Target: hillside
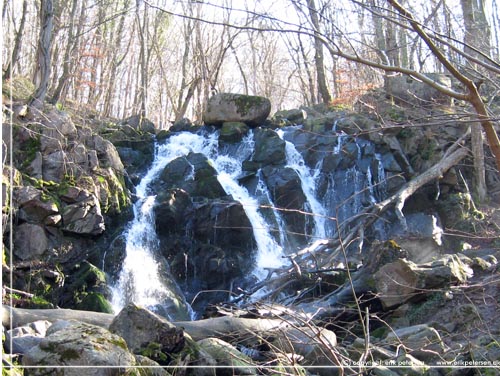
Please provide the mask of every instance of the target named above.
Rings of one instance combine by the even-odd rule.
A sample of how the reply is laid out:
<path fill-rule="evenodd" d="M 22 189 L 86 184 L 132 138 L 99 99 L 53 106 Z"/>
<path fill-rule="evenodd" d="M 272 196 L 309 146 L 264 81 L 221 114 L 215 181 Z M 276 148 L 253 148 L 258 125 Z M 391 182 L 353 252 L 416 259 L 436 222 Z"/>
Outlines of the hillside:
<path fill-rule="evenodd" d="M 3 305 L 32 311 L 13 311 L 16 325 L 10 328 L 8 317 L 2 321 L 9 338 L 22 338 L 15 326 L 27 325 L 35 317 L 53 322 L 69 308 L 81 323 L 41 332 L 28 331 L 38 354 L 19 340 L 15 352 L 4 339 L 4 364 L 93 365 L 129 365 L 161 365 L 167 367 L 155 374 L 211 374 L 189 365 L 229 366 L 230 374 L 331 374 L 332 370 L 312 366 L 337 367 L 339 374 L 370 374 L 499 375 L 500 230 L 500 180 L 491 157 L 486 157 L 489 197 L 481 204 L 475 197 L 468 137 L 452 107 L 441 104 L 425 107 L 390 101 L 379 91 L 370 92 L 354 108 L 318 106 L 281 111 L 257 125 L 243 122 L 213 126 L 195 125 L 185 120 L 159 132 L 151 122 L 136 116 L 121 120 L 100 117 L 97 112 L 46 104 L 40 111 L 26 111 L 22 87 L 16 88 L 13 102 L 3 97 Z M 155 191 L 153 228 L 157 229 L 162 261 L 171 272 L 165 279 L 175 279 L 178 289 L 155 315 L 127 304 L 115 320 L 111 297 L 126 256 L 125 232 L 134 217 L 133 204 L 141 200 L 136 187 L 153 163 L 157 143 L 165 145 L 185 135 L 216 138 L 212 147 L 242 156 L 242 169 L 236 179 L 239 185 L 258 193 L 261 175 L 269 188 L 269 201 L 260 205 L 269 222 L 271 205 L 281 210 L 288 236 L 285 251 L 291 265 L 268 267 L 269 275 L 261 281 L 249 280 L 256 239 L 249 230 L 253 225 L 242 201 L 221 183 L 214 157 L 193 151 L 170 159 L 149 187 Z M 334 186 L 337 197 L 331 198 L 337 225 L 325 224 L 335 235 L 313 242 L 318 221 L 311 224 L 306 193 L 285 152 L 288 144 L 294 145 L 311 171 L 319 170 L 325 177 L 317 190 L 327 198 Z M 67 335 L 82 332 L 102 344 L 103 361 L 95 354 L 84 359 L 77 354 L 89 344 L 73 338 L 74 347 L 63 347 Z M 402 200 L 389 201 L 414 184 L 419 184 L 403 202 L 401 213 L 393 208 Z M 199 320 L 187 324 L 186 305 L 194 302 Z M 353 202 L 341 224 L 343 194 Z M 241 148 L 250 134 L 255 145 L 250 153 Z M 268 291 L 256 300 L 251 293 L 264 285 Z M 154 327 L 141 330 L 139 323 L 151 321 Z M 449 147 L 459 152 L 457 160 L 450 159 Z M 57 356 L 37 357 L 51 348 Z M 443 164 L 442 174 L 433 172 L 434 166 Z M 42 370 L 23 370 L 27 374 L 43 374 Z M 230 301 L 228 293 L 235 295 L 238 287 L 242 293 Z M 141 344 L 130 337 L 145 335 Z M 215 292 L 211 297 L 202 294 L 206 289 Z M 112 319 L 113 336 L 106 331 Z M 127 363 L 113 363 L 120 355 Z M 159 338 L 147 337 L 157 330 Z M 126 328 L 137 330 L 132 336 Z"/>

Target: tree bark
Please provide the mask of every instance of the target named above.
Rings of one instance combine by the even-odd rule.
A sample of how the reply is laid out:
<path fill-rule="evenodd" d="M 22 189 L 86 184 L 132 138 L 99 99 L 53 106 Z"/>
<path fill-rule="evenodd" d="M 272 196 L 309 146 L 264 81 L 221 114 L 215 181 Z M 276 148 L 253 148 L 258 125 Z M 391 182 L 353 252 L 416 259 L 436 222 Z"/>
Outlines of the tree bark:
<path fill-rule="evenodd" d="M 319 35 L 320 24 L 319 21 L 318 14 L 314 0 L 307 0 L 307 4 L 313 27 L 315 36 L 314 38 L 315 54 L 315 62 L 317 75 L 318 89 L 322 99 L 323 103 L 327 104 L 331 103 L 332 99 L 327 83 L 325 71 L 324 61 L 323 44 L 321 40 L 317 35 Z"/>
<path fill-rule="evenodd" d="M 51 99 L 51 103 L 55 104 L 60 100 L 63 89 L 67 82 L 69 78 L 70 73 L 70 69 L 72 62 L 71 55 L 75 48 L 76 44 L 74 33 L 75 16 L 77 8 L 78 2 L 77 0 L 73 0 L 70 16 L 70 21 L 68 31 L 68 43 L 66 47 L 63 59 L 63 70 L 58 82 L 57 86 Z"/>
<path fill-rule="evenodd" d="M 23 38 L 23 34 L 26 20 L 27 12 L 27 4 L 28 6 L 27 0 L 24 0 L 22 10 L 22 15 L 18 31 L 17 30 L 12 55 L 7 67 L 4 72 L 3 79 L 7 80 L 11 78 L 13 73 L 14 67 L 18 59 L 21 48 Z"/>
<path fill-rule="evenodd" d="M 34 82 L 36 89 L 29 103 L 29 107 L 41 108 L 47 93 L 51 66 L 51 56 L 50 52 L 52 43 L 53 17 L 54 18 L 53 4 L 52 0 L 41 0 L 40 13 L 41 26 L 38 43 L 36 65 L 36 69 L 34 77 Z"/>

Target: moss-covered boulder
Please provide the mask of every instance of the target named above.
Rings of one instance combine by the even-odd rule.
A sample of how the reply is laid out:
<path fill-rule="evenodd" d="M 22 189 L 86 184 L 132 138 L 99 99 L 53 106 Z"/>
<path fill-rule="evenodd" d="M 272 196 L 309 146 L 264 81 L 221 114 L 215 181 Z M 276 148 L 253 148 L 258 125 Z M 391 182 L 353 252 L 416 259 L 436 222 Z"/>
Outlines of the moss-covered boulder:
<path fill-rule="evenodd" d="M 203 116 L 203 120 L 206 125 L 211 125 L 220 126 L 225 122 L 241 122 L 246 124 L 251 127 L 256 127 L 262 124 L 266 120 L 270 113 L 271 109 L 271 104 L 270 100 L 264 97 L 230 93 L 222 93 L 212 96 L 208 101 L 206 110 Z"/>
<path fill-rule="evenodd" d="M 30 368 L 26 373 L 30 375 L 44 375 L 53 374 L 68 376 L 93 375 L 91 376 L 109 375 L 110 370 L 105 367 L 120 367 L 134 366 L 136 362 L 133 354 L 129 352 L 125 340 L 119 336 L 101 327 L 74 321 L 66 321 L 53 325 L 48 329 L 46 337 L 37 345 L 31 348 L 23 357 L 23 366 L 51 366 L 55 368 Z M 74 366 L 72 367 L 58 368 L 61 366 Z"/>
<path fill-rule="evenodd" d="M 113 308 L 110 302 L 105 298 L 103 294 L 95 292 L 88 293 L 84 292 L 79 297 L 79 302 L 75 306 L 76 309 L 81 310 L 98 312 L 109 313 L 114 313 Z"/>
<path fill-rule="evenodd" d="M 244 136 L 248 133 L 248 127 L 245 123 L 241 122 L 224 122 L 220 131 L 219 140 L 220 143 L 236 143 L 241 141 Z"/>
<path fill-rule="evenodd" d="M 183 329 L 178 328 L 164 318 L 146 309 L 131 303 L 122 309 L 112 322 L 110 326 L 110 331 L 123 337 L 127 343 L 128 347 L 135 353 L 146 356 L 162 364 L 168 364 L 174 354 L 184 349 L 185 341 Z"/>

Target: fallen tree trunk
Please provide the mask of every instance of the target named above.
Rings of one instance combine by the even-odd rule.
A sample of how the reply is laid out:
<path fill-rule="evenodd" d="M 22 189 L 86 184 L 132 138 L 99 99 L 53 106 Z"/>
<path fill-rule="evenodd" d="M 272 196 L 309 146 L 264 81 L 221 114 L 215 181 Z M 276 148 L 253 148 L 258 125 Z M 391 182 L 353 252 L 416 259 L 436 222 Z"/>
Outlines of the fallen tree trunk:
<path fill-rule="evenodd" d="M 26 309 L 3 306 L 2 309 L 2 323 L 5 328 L 15 328 L 33 322 L 41 320 L 46 320 L 52 323 L 58 320 L 75 320 L 102 327 L 108 329 L 114 317 L 113 314 L 65 309 Z"/>
<path fill-rule="evenodd" d="M 331 331 L 301 322 L 297 325 L 289 321 L 281 319 L 256 319 L 233 317 L 226 316 L 196 321 L 188 321 L 174 322 L 173 324 L 188 333 L 195 342 L 210 337 L 220 338 L 228 342 L 235 342 L 239 345 L 250 346 L 259 343 L 265 342 L 271 350 L 291 354 L 298 354 L 304 358 L 304 364 L 315 365 L 340 365 L 335 349 L 337 342 L 335 334 Z M 45 320 L 52 322 L 59 320 L 75 320 L 99 326 L 108 329 L 115 316 L 111 314 L 65 309 L 29 309 L 13 308 L 3 306 L 2 323 L 7 328 L 21 326 L 39 320 Z"/>

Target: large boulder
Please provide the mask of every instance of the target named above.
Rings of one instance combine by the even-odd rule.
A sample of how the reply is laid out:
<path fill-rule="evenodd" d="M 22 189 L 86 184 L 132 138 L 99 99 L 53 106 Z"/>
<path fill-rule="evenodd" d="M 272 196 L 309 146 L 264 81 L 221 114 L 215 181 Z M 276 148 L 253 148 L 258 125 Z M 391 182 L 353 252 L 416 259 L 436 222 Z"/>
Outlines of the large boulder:
<path fill-rule="evenodd" d="M 151 351 L 153 346 L 157 348 L 158 355 L 162 354 L 167 357 L 164 359 L 154 359 L 152 360 L 164 362 L 174 354 L 182 350 L 185 344 L 185 339 L 183 330 L 178 328 L 164 318 L 146 309 L 131 303 L 122 309 L 112 322 L 109 328 L 111 332 L 119 335 L 124 338 L 130 350 L 135 353 L 141 353 L 146 354 L 149 347 Z"/>
<path fill-rule="evenodd" d="M 450 283 L 463 283 L 474 274 L 469 264 L 472 264 L 471 260 L 464 256 L 452 255 L 446 255 L 441 258 L 431 262 L 418 265 L 404 258 L 401 258 L 382 266 L 373 276 L 374 284 L 380 300 L 384 308 L 389 309 L 403 304 L 409 301 L 419 298 L 423 292 L 435 289 L 447 287 Z"/>
<path fill-rule="evenodd" d="M 246 124 L 251 127 L 256 127 L 260 125 L 266 120 L 270 113 L 271 109 L 271 102 L 266 97 L 227 93 L 223 93 L 212 96 L 208 101 L 206 110 L 202 117 L 205 124 L 210 125 L 220 126 L 225 122 L 241 122 Z"/>
<path fill-rule="evenodd" d="M 23 366 L 33 366 L 46 365 L 51 366 L 55 368 L 33 368 L 27 369 L 27 375 L 41 375 L 54 374 L 68 376 L 99 376 L 118 375 L 123 373 L 118 367 L 135 366 L 135 358 L 128 350 L 127 345 L 123 338 L 101 327 L 75 321 L 55 322 L 48 330 L 46 337 L 37 345 L 28 350 L 23 359 Z M 74 366 L 70 367 L 58 368 L 61 366 Z"/>

